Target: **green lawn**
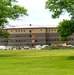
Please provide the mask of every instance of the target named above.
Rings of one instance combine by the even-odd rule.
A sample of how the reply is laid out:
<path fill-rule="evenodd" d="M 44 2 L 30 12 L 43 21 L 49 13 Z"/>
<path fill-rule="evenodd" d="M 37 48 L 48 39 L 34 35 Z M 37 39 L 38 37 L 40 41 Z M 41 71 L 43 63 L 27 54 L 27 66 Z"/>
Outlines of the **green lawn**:
<path fill-rule="evenodd" d="M 4 51 L 0 51 L 0 75 L 74 75 L 74 50 L 2 50 Z"/>

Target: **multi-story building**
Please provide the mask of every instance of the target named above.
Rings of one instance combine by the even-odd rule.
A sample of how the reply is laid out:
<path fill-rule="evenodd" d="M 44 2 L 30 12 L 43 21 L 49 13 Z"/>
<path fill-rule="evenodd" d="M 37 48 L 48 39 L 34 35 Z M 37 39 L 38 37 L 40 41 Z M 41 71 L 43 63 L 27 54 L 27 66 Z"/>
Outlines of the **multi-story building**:
<path fill-rule="evenodd" d="M 0 45 L 11 46 L 18 46 L 18 47 L 27 45 L 31 47 L 35 46 L 36 45 L 48 45 L 62 43 L 59 39 L 60 36 L 59 35 L 56 28 L 54 27 L 32 27 L 34 28 L 30 27 L 32 28 L 10 28 L 6 29 L 10 34 L 9 38 L 0 38 Z M 70 37 L 69 35 L 70 40 L 65 43 L 69 44 L 74 45 L 74 35 L 73 33 Z"/>

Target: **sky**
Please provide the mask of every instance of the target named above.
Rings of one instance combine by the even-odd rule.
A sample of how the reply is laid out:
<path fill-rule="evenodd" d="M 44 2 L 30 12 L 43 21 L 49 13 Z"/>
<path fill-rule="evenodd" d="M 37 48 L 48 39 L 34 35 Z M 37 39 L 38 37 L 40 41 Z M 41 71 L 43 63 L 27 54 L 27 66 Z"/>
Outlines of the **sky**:
<path fill-rule="evenodd" d="M 24 27 L 28 27 L 31 23 L 32 26 L 38 26 L 41 27 L 39 26 L 43 27 L 41 26 L 45 27 L 49 27 L 47 26 L 52 27 L 54 27 L 58 25 L 58 23 L 64 19 L 69 19 L 69 17 L 67 13 L 65 15 L 65 13 L 60 16 L 60 18 L 56 19 L 52 19 L 51 15 L 53 14 L 47 9 L 45 9 L 45 4 L 46 0 L 18 0 L 18 3 L 20 6 L 24 6 L 28 11 L 27 10 L 28 16 L 26 16 L 22 18 L 21 19 L 21 20 L 16 21 L 18 20 L 12 21 L 10 19 L 9 24 L 12 25 L 13 25 L 17 27 L 22 27 L 20 26 Z"/>

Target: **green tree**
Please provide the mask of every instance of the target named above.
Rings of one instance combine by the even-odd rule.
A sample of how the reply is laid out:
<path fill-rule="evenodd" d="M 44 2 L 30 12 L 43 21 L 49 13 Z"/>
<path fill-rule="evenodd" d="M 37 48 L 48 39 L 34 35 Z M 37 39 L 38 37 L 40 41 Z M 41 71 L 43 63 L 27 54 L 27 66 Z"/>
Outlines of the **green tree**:
<path fill-rule="evenodd" d="M 47 0 L 46 2 L 46 6 L 44 6 L 48 9 L 49 9 L 50 12 L 52 12 L 52 18 L 59 18 L 60 15 L 64 12 L 70 13 L 69 14 L 69 15 L 71 18 L 71 20 L 64 20 L 61 22 L 59 24 L 57 28 L 59 33 L 61 37 L 62 42 L 63 41 L 67 41 L 69 39 L 67 37 L 73 33 L 74 31 L 74 0 Z"/>
<path fill-rule="evenodd" d="M 27 16 L 28 14 L 27 13 L 27 9 L 23 7 L 18 5 L 17 2 L 19 1 L 15 0 L 0 0 L 0 36 L 3 35 L 1 36 L 7 37 L 8 33 L 7 35 L 7 32 L 2 31 L 6 24 L 8 24 L 8 18 L 11 19 L 15 20 L 16 19 L 25 15 Z M 5 35 L 7 36 L 4 36 Z"/>
<path fill-rule="evenodd" d="M 70 36 L 74 31 L 74 21 L 68 20 L 62 20 L 64 21 L 60 22 L 57 28 L 57 30 L 61 37 L 60 40 L 63 41 L 68 41 L 68 36 Z"/>
<path fill-rule="evenodd" d="M 45 6 L 48 10 L 49 8 L 49 12 L 50 10 L 53 14 L 52 15 L 53 18 L 58 18 L 62 13 L 67 11 L 69 14 L 69 16 L 70 14 L 72 19 L 74 15 L 74 0 L 47 0 L 46 2 L 46 6 Z"/>

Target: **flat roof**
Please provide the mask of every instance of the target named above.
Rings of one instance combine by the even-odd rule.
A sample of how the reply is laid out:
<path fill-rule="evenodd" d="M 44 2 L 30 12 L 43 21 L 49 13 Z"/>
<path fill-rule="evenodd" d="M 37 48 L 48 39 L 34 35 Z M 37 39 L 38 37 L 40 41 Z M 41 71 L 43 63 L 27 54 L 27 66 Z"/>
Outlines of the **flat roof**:
<path fill-rule="evenodd" d="M 40 29 L 45 29 L 48 28 L 46 29 L 51 28 L 57 28 L 55 27 L 26 27 L 22 28 L 24 27 L 19 28 L 15 27 L 17 28 L 4 28 L 7 29 L 37 29 L 42 28 Z"/>
<path fill-rule="evenodd" d="M 35 28 L 56 28 L 58 26 L 50 25 L 42 25 L 30 24 L 24 24 L 19 26 L 15 25 L 7 25 L 9 26 L 5 29 L 19 29 L 22 28 L 20 29 L 24 28 L 28 29 L 32 28 L 30 29 Z"/>

